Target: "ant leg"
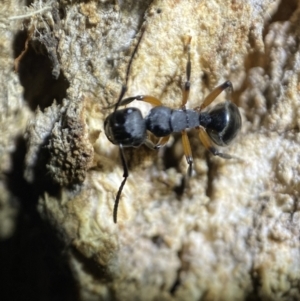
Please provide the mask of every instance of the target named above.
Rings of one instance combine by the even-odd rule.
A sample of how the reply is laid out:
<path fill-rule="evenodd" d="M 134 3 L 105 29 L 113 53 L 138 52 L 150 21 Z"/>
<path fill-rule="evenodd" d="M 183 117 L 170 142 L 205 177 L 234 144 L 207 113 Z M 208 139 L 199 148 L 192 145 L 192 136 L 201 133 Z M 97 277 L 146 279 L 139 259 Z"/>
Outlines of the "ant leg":
<path fill-rule="evenodd" d="M 191 68 L 190 51 L 190 45 L 192 37 L 188 35 L 187 39 L 188 39 L 186 48 L 187 48 L 188 55 L 188 59 L 186 67 L 186 80 L 185 84 L 183 88 L 182 99 L 182 108 L 185 108 L 189 95 L 190 89 L 190 82 Z"/>
<path fill-rule="evenodd" d="M 144 142 L 144 143 L 148 148 L 153 149 L 158 149 L 164 146 L 168 141 L 170 137 L 170 135 L 167 136 L 163 137 L 162 136 L 159 140 L 157 144 L 154 144 L 152 140 L 149 138 L 147 138 Z"/>
<path fill-rule="evenodd" d="M 227 81 L 222 84 L 214 89 L 210 94 L 206 96 L 202 104 L 194 109 L 195 110 L 200 111 L 209 105 L 215 100 L 218 95 L 226 89 L 229 88 L 232 90 L 233 90 L 232 83 L 229 81 Z"/>
<path fill-rule="evenodd" d="M 123 148 L 123 147 L 120 143 L 119 147 L 120 151 L 120 155 L 123 167 L 124 172 L 123 175 L 124 178 L 120 186 L 116 197 L 114 206 L 113 211 L 113 219 L 114 223 L 117 223 L 117 214 L 120 198 L 122 191 L 127 179 L 129 174 L 128 170 L 128 166 L 126 160 Z"/>
<path fill-rule="evenodd" d="M 152 96 L 146 95 L 140 95 L 126 98 L 122 100 L 121 99 L 120 97 L 122 96 L 123 97 L 126 91 L 126 87 L 124 86 L 123 85 L 122 91 L 120 95 L 119 99 L 117 103 L 107 107 L 105 107 L 105 109 L 109 109 L 115 107 L 115 111 L 120 106 L 128 105 L 129 104 L 135 100 L 139 101 L 143 101 L 149 103 L 153 106 L 162 106 L 162 104 L 160 100 Z"/>
<path fill-rule="evenodd" d="M 237 157 L 218 151 L 218 149 L 214 147 L 208 135 L 203 127 L 198 127 L 200 128 L 197 128 L 199 132 L 199 137 L 202 143 L 207 150 L 211 153 L 216 156 L 223 157 L 221 158 L 228 159 L 237 158 Z"/>
<path fill-rule="evenodd" d="M 169 136 L 161 137 L 156 145 L 155 144 L 155 149 L 158 149 L 166 145 L 169 140 L 170 136 L 171 135 L 167 135 Z"/>
<path fill-rule="evenodd" d="M 139 101 L 143 101 L 149 103 L 153 106 L 162 106 L 162 104 L 160 100 L 152 96 L 146 95 L 137 95 L 139 96 L 135 96 L 123 99 L 120 103 L 119 105 L 121 106 L 126 105 L 130 103 L 135 100 Z"/>
<path fill-rule="evenodd" d="M 181 130 L 182 138 L 183 148 L 184 152 L 187 162 L 189 165 L 188 169 L 188 173 L 187 173 L 190 178 L 192 174 L 192 167 L 193 161 L 191 149 L 189 141 L 187 134 L 187 133 L 184 129 L 182 132 Z"/>
<path fill-rule="evenodd" d="M 144 144 L 149 148 L 151 149 L 155 149 L 155 145 L 156 146 L 150 138 L 148 136 L 148 139 L 147 137 L 143 143 Z"/>

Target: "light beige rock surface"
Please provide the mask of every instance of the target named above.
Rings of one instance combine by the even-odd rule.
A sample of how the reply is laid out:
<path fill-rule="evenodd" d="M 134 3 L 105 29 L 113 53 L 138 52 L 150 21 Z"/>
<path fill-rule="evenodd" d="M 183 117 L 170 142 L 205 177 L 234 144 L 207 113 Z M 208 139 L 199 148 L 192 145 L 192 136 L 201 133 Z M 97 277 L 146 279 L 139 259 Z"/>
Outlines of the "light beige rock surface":
<path fill-rule="evenodd" d="M 299 190 L 300 186 L 299 154 L 300 26 L 300 4 L 296 1 L 189 1 L 126 1 L 60 2 L 60 7 L 54 0 L 43 4 L 46 9 L 34 14 L 32 12 L 39 9 L 38 5 L 29 10 L 31 17 L 1 22 L 8 39 L 12 39 L 23 20 L 27 26 L 31 45 L 26 57 L 20 60 L 20 68 L 29 68 L 28 59 L 36 59 L 38 49 L 48 58 L 45 78 L 31 76 L 29 83 L 34 83 L 38 78 L 38 86 L 27 84 L 28 74 L 24 71 L 20 77 L 25 90 L 23 100 L 21 91 L 9 98 L 9 88 L 14 86 L 14 92 L 21 89 L 12 70 L 13 62 L 8 45 L 3 44 L 2 79 L 1 107 L 9 107 L 2 114 L 1 127 L 8 124 L 14 109 L 24 119 L 20 125 L 6 128 L 1 140 L 1 162 L 7 162 L 13 143 L 8 148 L 8 138 L 12 139 L 25 130 L 25 120 L 28 124 L 26 135 L 28 148 L 25 160 L 24 175 L 27 182 L 40 187 L 38 209 L 43 218 L 50 222 L 66 243 L 71 269 L 78 282 L 81 300 L 300 300 Z M 217 85 L 229 79 L 235 88 L 231 98 L 240 108 L 243 120 L 242 131 L 232 145 L 225 151 L 243 159 L 226 161 L 206 153 L 196 134 L 191 131 L 190 135 L 194 161 L 194 172 L 186 192 L 180 197 L 173 189 L 179 186 L 187 168 L 179 142 L 173 138 L 165 154 L 143 148 L 125 150 L 131 172 L 122 195 L 118 215 L 118 224 L 113 223 L 112 215 L 114 200 L 123 175 L 117 146 L 112 145 L 105 136 L 103 122 L 109 111 L 104 108 L 115 102 L 126 79 L 126 69 L 142 31 L 143 35 L 133 59 L 129 75 L 127 96 L 149 94 L 158 98 L 167 106 L 178 109 L 181 104 L 181 87 L 184 82 L 187 57 L 185 50 L 185 36 L 192 35 L 191 50 L 192 73 L 189 107 L 194 108 Z M 149 105 L 132 103 L 146 114 L 149 109 Z M 1 163 L 3 172 L 9 168 Z M 225 92 L 218 99 L 225 100 Z M 51 75 L 59 79 L 50 81 Z M 10 56 L 10 65 L 5 59 Z"/>

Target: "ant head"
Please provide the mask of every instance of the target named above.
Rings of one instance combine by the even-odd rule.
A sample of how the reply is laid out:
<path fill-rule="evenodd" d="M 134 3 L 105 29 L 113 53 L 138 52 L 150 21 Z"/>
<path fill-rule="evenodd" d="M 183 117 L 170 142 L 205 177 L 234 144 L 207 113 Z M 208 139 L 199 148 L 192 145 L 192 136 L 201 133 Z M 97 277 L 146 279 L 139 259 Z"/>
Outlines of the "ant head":
<path fill-rule="evenodd" d="M 241 127 L 241 116 L 238 107 L 233 103 L 229 101 L 226 101 L 215 106 L 208 112 L 211 119 L 206 129 L 207 133 L 213 142 L 217 145 L 222 146 L 227 146 L 235 138 L 239 131 Z"/>
<path fill-rule="evenodd" d="M 105 120 L 104 125 L 105 134 L 110 141 L 114 144 L 119 145 L 135 147 L 141 145 L 145 141 L 146 137 L 146 127 L 143 121 L 143 117 L 139 109 L 133 108 L 125 108 L 127 109 L 118 110 L 109 115 Z"/>

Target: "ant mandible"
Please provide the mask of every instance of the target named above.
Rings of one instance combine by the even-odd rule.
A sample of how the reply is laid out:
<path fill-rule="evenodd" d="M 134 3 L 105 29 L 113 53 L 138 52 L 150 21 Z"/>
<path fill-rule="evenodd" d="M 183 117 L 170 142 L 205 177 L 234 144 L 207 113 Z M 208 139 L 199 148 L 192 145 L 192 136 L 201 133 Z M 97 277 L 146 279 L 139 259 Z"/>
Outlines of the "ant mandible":
<path fill-rule="evenodd" d="M 124 147 L 138 147 L 143 144 L 153 149 L 157 149 L 165 145 L 168 141 L 171 134 L 179 132 L 182 136 L 183 149 L 188 165 L 188 176 L 192 175 L 192 167 L 193 161 L 191 149 L 186 130 L 195 128 L 198 132 L 200 140 L 206 149 L 214 155 L 227 159 L 233 158 L 228 154 L 219 151 L 214 145 L 221 146 L 226 146 L 235 138 L 241 127 L 241 116 L 238 107 L 229 100 L 218 104 L 208 111 L 202 112 L 202 110 L 212 103 L 221 92 L 228 88 L 232 89 L 231 81 L 227 81 L 217 87 L 206 97 L 201 105 L 193 109 L 186 109 L 186 104 L 189 96 L 190 88 L 191 63 L 190 54 L 190 46 L 191 38 L 189 35 L 187 45 L 188 59 L 186 67 L 186 81 L 183 87 L 182 104 L 180 109 L 172 109 L 162 105 L 161 101 L 153 96 L 145 95 L 140 95 L 122 99 L 127 89 L 123 86 L 118 102 L 114 105 L 114 111 L 106 118 L 104 123 L 105 133 L 108 139 L 114 144 L 119 146 L 121 159 L 124 172 L 123 176 L 124 178 L 119 188 L 115 201 L 113 213 L 113 219 L 116 224 L 118 207 L 121 194 L 129 174 L 127 162 L 124 153 Z M 119 107 L 130 104 L 134 100 L 150 103 L 153 107 L 144 119 L 139 109 L 132 107 L 118 110 Z M 147 137 L 147 131 L 151 132 L 155 136 L 160 138 L 156 145 Z"/>

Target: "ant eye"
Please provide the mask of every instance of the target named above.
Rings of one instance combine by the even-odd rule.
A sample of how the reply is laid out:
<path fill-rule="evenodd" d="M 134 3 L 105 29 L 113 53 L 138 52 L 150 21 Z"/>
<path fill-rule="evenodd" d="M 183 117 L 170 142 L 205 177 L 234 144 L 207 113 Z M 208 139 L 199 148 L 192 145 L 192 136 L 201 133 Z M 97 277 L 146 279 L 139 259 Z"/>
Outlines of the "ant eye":
<path fill-rule="evenodd" d="M 229 144 L 235 138 L 241 127 L 241 116 L 239 110 L 236 105 L 228 101 L 224 102 L 226 103 L 221 103 L 216 106 L 209 111 L 209 114 L 211 118 L 211 122 L 207 125 L 207 133 L 214 143 L 221 146 L 225 146 Z"/>

